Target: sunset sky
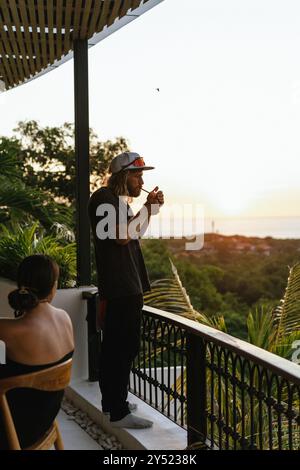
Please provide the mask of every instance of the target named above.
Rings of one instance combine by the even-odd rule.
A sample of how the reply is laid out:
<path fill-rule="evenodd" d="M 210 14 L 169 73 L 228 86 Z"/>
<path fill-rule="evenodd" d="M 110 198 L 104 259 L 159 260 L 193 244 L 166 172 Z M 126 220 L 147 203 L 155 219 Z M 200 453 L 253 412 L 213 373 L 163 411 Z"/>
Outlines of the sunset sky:
<path fill-rule="evenodd" d="M 132 150 L 142 153 L 147 163 L 155 165 L 156 171 L 145 174 L 145 187 L 151 189 L 157 184 L 163 189 L 169 202 L 202 204 L 208 216 L 300 216 L 299 204 L 300 200 L 300 2 L 295 0 L 166 0 L 149 12 L 106 39 L 90 50 L 90 125 L 102 139 L 124 136 L 129 140 Z M 36 119 L 43 125 L 58 125 L 74 119 L 73 98 L 73 61 L 25 85 L 0 95 L 1 116 L 0 123 L 0 135 L 10 135 L 19 120 Z"/>

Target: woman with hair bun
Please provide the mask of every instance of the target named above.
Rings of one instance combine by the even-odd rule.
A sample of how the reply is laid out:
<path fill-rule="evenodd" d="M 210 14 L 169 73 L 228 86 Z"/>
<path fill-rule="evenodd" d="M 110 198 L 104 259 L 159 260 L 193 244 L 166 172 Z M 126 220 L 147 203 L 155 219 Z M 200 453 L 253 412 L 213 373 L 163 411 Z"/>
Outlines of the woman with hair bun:
<path fill-rule="evenodd" d="M 15 312 L 15 319 L 0 319 L 0 339 L 6 344 L 6 364 L 0 364 L 0 379 L 33 372 L 54 366 L 72 357 L 74 346 L 72 323 L 66 311 L 51 306 L 51 302 L 56 293 L 59 274 L 59 268 L 56 262 L 47 256 L 38 254 L 27 257 L 21 263 L 18 269 L 17 280 L 17 288 L 9 294 L 8 299 L 11 306 Z M 43 435 L 50 427 L 60 408 L 63 392 L 47 392 L 30 389 L 11 390 L 7 395 L 21 447 L 28 447 Z M 0 415 L 0 449 L 8 448 L 1 416 Z"/>

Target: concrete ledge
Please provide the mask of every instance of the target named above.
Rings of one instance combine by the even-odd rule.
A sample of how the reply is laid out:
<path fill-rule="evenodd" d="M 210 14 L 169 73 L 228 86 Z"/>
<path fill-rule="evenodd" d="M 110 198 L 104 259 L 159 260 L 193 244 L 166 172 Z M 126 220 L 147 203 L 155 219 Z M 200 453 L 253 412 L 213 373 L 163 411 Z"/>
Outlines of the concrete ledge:
<path fill-rule="evenodd" d="M 151 420 L 154 423 L 152 428 L 143 430 L 125 429 L 117 429 L 112 427 L 109 420 L 100 410 L 101 397 L 98 383 L 78 379 L 72 382 L 65 392 L 66 398 L 73 402 L 75 406 L 83 411 L 107 433 L 115 436 L 121 442 L 125 449 L 130 450 L 184 450 L 187 445 L 187 432 L 162 415 L 144 402 L 133 395 L 129 393 L 129 398 L 130 402 L 138 404 L 138 409 L 136 414 Z"/>

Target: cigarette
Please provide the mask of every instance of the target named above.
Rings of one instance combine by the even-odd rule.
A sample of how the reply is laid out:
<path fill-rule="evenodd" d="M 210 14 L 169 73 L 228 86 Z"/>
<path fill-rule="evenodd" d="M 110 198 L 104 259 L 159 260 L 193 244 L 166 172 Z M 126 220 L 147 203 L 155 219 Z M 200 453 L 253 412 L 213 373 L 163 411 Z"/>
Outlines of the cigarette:
<path fill-rule="evenodd" d="M 144 189 L 144 188 L 140 188 L 143 189 L 141 190 L 149 194 L 150 192 Z"/>

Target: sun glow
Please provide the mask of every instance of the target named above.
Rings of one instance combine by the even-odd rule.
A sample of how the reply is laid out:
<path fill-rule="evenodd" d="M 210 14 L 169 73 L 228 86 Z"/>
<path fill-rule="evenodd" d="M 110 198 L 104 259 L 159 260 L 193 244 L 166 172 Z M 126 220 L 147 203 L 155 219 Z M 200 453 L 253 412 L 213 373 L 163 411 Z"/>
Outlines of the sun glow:
<path fill-rule="evenodd" d="M 237 216 L 241 215 L 254 204 L 254 198 L 253 191 L 251 191 L 245 186 L 244 188 L 234 182 L 229 185 L 227 181 L 226 185 L 222 184 L 216 185 L 216 187 L 207 189 L 205 192 L 208 199 L 214 207 L 216 211 L 220 212 L 220 216 Z"/>
<path fill-rule="evenodd" d="M 247 208 L 249 201 L 244 197 L 239 194 L 227 193 L 223 193 L 221 198 L 215 198 L 215 203 L 225 216 L 234 216 L 239 215 Z"/>

